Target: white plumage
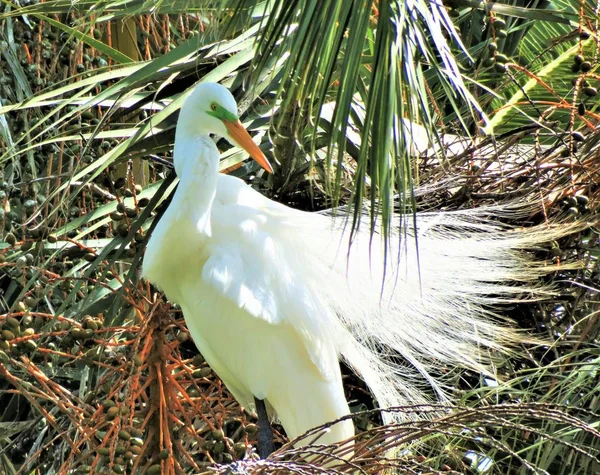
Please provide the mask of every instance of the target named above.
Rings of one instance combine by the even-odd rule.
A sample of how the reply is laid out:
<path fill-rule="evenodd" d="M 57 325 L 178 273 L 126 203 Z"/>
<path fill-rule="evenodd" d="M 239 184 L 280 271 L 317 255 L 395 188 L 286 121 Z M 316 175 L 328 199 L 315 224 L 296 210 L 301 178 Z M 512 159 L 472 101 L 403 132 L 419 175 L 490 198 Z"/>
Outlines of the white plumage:
<path fill-rule="evenodd" d="M 526 232 L 509 230 L 489 220 L 489 214 L 508 212 L 504 208 L 418 215 L 418 258 L 411 228 L 383 267 L 383 243 L 377 236 L 371 240 L 365 225 L 348 252 L 349 227 L 343 217 L 335 218 L 294 210 L 266 198 L 237 178 L 218 174 L 219 153 L 209 134 L 217 134 L 246 147 L 262 166 L 270 167 L 260 152 L 239 129 L 236 104 L 229 91 L 217 84 L 203 83 L 196 87 L 183 106 L 177 127 L 174 162 L 180 181 L 172 201 L 151 236 L 143 263 L 143 275 L 164 290 L 168 298 L 181 306 L 191 335 L 202 354 L 243 407 L 253 408 L 253 398 L 265 399 L 272 406 L 290 438 L 350 413 L 342 385 L 338 358 L 342 358 L 368 385 L 381 407 L 425 402 L 424 381 L 443 399 L 448 394 L 443 384 L 430 376 L 434 367 L 461 365 L 480 369 L 487 348 L 499 348 L 519 340 L 519 335 L 490 321 L 492 302 L 517 300 L 544 292 L 534 281 L 545 271 L 518 251 L 556 237 L 561 232 L 538 228 Z M 319 440 L 324 443 L 338 442 L 355 434 L 351 420 L 337 424 Z"/>

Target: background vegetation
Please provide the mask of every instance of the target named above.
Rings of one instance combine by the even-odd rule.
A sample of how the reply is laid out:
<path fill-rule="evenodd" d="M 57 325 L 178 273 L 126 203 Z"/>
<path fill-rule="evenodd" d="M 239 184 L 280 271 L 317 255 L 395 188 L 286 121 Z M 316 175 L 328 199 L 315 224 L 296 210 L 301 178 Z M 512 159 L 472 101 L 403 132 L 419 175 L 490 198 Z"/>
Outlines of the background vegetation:
<path fill-rule="evenodd" d="M 481 2 L 458 0 L 444 2 L 372 0 L 190 1 L 2 1 L 0 20 L 1 251 L 0 256 L 0 473 L 195 473 L 243 459 L 235 468 L 256 473 L 320 473 L 320 462 L 333 456 L 284 447 L 263 463 L 251 460 L 257 426 L 230 396 L 191 343 L 180 312 L 137 276 L 146 239 L 176 185 L 170 159 L 177 112 L 190 87 L 199 80 L 222 81 L 237 95 L 244 124 L 261 140 L 263 150 L 278 163 L 276 175 L 268 178 L 222 141 L 222 171 L 244 177 L 269 197 L 301 209 L 317 210 L 344 203 L 357 212 L 369 201 L 373 229 L 388 233 L 396 211 L 469 207 L 523 198 L 537 204 L 529 217 L 506 217 L 512 225 L 527 226 L 549 219 L 586 220 L 591 228 L 538 253 L 550 263 L 579 263 L 549 279 L 559 291 L 552 301 L 502 310 L 549 344 L 520 350 L 497 366 L 497 380 L 452 369 L 462 398 L 460 407 L 443 418 L 380 428 L 370 396 L 355 378 L 346 377 L 349 398 L 361 433 L 352 464 L 339 462 L 339 471 L 374 473 L 396 466 L 398 473 L 599 473 L 599 437 L 597 258 L 598 148 L 598 4 L 581 0 Z M 439 406 L 393 409 L 428 414 Z M 381 457 L 389 447 L 403 447 L 393 458 Z"/>

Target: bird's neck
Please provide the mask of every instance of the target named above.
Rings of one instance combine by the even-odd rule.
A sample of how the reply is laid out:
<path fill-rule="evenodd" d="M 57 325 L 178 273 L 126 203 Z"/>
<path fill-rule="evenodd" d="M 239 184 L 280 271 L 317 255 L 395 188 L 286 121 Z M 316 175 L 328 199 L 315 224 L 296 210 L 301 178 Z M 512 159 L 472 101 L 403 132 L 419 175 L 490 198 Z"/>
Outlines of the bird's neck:
<path fill-rule="evenodd" d="M 169 207 L 180 217 L 192 221 L 199 231 L 210 233 L 210 214 L 216 191 L 218 172 L 219 152 L 211 138 L 207 135 L 190 137 L 176 137 L 174 152 L 174 165 L 180 181 L 172 203 Z"/>

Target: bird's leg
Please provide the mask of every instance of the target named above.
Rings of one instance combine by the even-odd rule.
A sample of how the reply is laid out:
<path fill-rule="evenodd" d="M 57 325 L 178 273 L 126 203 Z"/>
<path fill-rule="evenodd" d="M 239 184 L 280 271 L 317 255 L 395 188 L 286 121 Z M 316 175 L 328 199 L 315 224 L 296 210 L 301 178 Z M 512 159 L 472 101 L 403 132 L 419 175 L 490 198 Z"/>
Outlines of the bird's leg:
<path fill-rule="evenodd" d="M 272 429 L 270 425 L 264 400 L 255 398 L 255 402 L 258 419 L 258 450 L 260 458 L 264 459 L 270 455 L 274 450 L 274 442 Z"/>

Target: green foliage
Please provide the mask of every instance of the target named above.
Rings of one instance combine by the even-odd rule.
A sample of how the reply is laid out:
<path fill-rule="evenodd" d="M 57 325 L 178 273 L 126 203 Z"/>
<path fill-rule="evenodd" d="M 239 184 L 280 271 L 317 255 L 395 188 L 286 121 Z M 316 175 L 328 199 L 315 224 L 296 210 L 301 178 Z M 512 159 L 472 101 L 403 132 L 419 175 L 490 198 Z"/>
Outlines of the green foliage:
<path fill-rule="evenodd" d="M 346 203 L 359 214 L 365 202 L 370 203 L 372 231 L 387 234 L 399 210 L 411 213 L 421 204 L 412 187 L 442 182 L 451 170 L 468 177 L 455 189 L 441 191 L 436 206 L 457 207 L 532 192 L 542 185 L 564 202 L 562 213 L 593 220 L 596 190 L 591 184 L 598 138 L 590 133 L 597 124 L 595 32 L 591 2 L 580 17 L 580 2 L 482 3 L 458 0 L 445 2 L 275 0 L 261 1 L 59 1 L 4 3 L 1 15 L 0 122 L 0 222 L 3 227 L 0 262 L 3 297 L 0 319 L 0 473 L 92 473 L 97 470 L 186 473 L 243 458 L 256 429 L 195 353 L 177 309 L 165 307 L 153 289 L 137 277 L 146 240 L 177 184 L 169 162 L 177 113 L 191 86 L 200 80 L 224 82 L 239 100 L 242 121 L 280 167 L 275 177 L 266 177 L 239 151 L 222 144 L 222 171 L 249 178 L 265 194 L 308 210 Z M 565 287 L 565 292 L 579 297 L 565 312 L 567 321 L 555 321 L 560 302 L 552 302 L 541 317 L 557 345 L 552 360 L 546 354 L 526 360 L 545 362 L 522 371 L 520 358 L 502 370 L 506 386 L 471 392 L 465 399 L 471 407 L 452 419 L 393 428 L 396 444 L 423 441 L 423 449 L 401 452 L 394 463 L 398 471 L 454 470 L 488 473 L 466 456 L 470 452 L 503 473 L 593 473 L 597 459 L 597 334 L 581 331 L 577 346 L 568 337 L 571 327 L 581 328 L 594 321 L 593 289 L 597 283 L 595 230 L 574 243 L 557 243 L 548 260 L 583 260 L 585 270 L 557 278 L 578 284 Z M 355 458 L 367 474 L 379 468 L 371 460 L 392 446 L 371 412 L 363 420 L 365 450 Z M 123 19 L 134 19 L 138 59 L 126 55 L 111 43 Z M 306 453 L 287 450 L 274 455 L 292 465 L 263 465 L 256 470 L 285 471 L 307 462 Z M 509 145 L 531 144 L 527 153 L 494 148 L 481 139 L 481 131 L 501 133 Z M 444 145 L 449 130 L 461 136 L 466 144 L 457 154 Z M 489 402 L 512 405 L 482 409 Z"/>

